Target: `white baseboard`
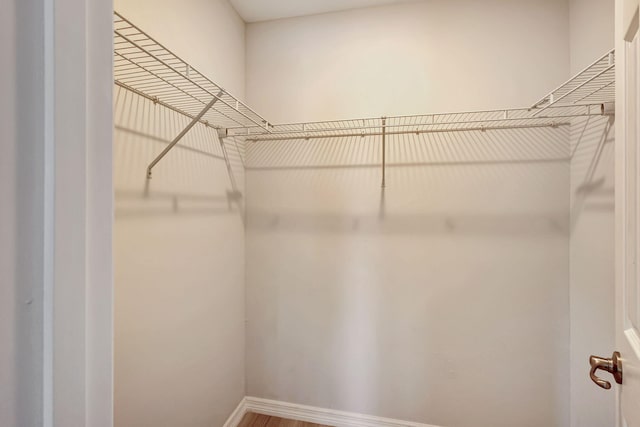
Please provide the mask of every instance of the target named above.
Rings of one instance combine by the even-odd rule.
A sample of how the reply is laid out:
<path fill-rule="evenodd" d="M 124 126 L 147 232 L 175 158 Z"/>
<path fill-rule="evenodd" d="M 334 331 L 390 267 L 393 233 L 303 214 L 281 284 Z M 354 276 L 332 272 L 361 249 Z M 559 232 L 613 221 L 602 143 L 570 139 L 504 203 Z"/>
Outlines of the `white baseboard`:
<path fill-rule="evenodd" d="M 242 403 L 244 407 L 242 413 L 250 412 L 267 415 L 337 427 L 439 427 L 430 425 L 379 417 L 361 414 L 315 407 L 252 397 L 245 397 Z M 238 425 L 227 422 L 224 427 L 235 427 Z"/>
<path fill-rule="evenodd" d="M 246 413 L 247 412 L 246 407 L 246 396 L 240 402 L 236 408 L 224 424 L 223 427 L 237 427 Z"/>

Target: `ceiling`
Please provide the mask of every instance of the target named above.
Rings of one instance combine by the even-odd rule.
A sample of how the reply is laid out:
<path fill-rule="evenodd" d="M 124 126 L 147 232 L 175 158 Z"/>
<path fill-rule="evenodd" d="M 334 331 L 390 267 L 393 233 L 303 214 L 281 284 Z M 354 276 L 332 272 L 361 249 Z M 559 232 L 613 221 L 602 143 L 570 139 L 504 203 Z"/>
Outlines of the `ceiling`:
<path fill-rule="evenodd" d="M 382 5 L 407 2 L 411 0 L 230 0 L 237 11 L 246 22 L 254 22 L 309 15 L 354 9 Z"/>

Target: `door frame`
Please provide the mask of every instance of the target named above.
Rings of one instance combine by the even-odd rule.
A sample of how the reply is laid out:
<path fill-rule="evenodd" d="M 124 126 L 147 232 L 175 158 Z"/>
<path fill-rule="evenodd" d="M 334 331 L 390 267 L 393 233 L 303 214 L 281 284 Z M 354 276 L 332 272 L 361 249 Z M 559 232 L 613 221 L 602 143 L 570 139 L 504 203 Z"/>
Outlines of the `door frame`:
<path fill-rule="evenodd" d="M 44 16 L 44 32 L 45 37 L 42 41 L 44 94 L 44 120 L 33 125 L 44 127 L 43 155 L 44 165 L 43 330 L 43 388 L 42 399 L 43 427 L 113 427 L 113 278 L 112 247 L 113 212 L 112 155 L 113 126 L 112 99 L 113 3 L 108 0 L 37 0 Z"/>

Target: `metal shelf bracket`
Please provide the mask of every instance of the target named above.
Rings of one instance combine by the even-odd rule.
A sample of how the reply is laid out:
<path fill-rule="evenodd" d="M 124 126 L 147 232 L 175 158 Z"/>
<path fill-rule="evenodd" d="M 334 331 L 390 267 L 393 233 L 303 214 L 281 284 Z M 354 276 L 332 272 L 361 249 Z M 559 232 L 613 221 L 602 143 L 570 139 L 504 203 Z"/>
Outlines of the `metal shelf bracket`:
<path fill-rule="evenodd" d="M 202 118 L 213 106 L 217 102 L 224 92 L 220 91 L 201 111 L 171 142 L 149 165 L 147 168 L 147 179 L 152 179 L 152 170 L 163 157 L 190 131 Z"/>

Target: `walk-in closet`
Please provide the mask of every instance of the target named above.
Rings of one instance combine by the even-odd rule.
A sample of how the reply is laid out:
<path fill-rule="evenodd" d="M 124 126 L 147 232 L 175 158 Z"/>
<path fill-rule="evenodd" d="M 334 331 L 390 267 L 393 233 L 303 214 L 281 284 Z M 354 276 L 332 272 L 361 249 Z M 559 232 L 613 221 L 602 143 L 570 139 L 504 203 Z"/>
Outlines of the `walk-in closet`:
<path fill-rule="evenodd" d="M 616 51 L 614 0 L 445 0 L 399 1 L 115 0 L 113 17 L 114 195 L 114 414 L 116 427 L 356 426 L 469 427 L 614 427 L 616 392 L 616 360 L 594 367 L 593 375 L 614 385 L 591 381 L 590 355 L 608 358 L 615 349 L 615 247 L 614 180 L 617 70 L 621 52 Z"/>

